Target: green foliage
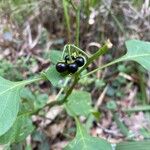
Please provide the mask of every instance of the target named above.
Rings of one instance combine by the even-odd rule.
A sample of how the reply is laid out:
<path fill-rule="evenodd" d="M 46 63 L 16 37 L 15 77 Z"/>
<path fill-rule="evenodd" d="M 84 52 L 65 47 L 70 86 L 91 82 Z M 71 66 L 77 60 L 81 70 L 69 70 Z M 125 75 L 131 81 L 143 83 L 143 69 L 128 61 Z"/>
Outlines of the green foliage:
<path fill-rule="evenodd" d="M 53 86 L 57 87 L 59 83 L 59 81 L 64 79 L 64 77 L 59 73 L 57 71 L 55 67 L 56 66 L 53 66 L 49 67 L 49 68 L 44 74 L 47 79 L 51 82 Z"/>
<path fill-rule="evenodd" d="M 65 150 L 87 149 L 88 150 L 95 149 L 108 150 L 112 150 L 111 145 L 104 140 L 99 138 L 91 137 L 80 123 L 76 117 L 79 116 L 84 116 L 86 117 L 93 113 L 93 115 L 99 118 L 99 113 L 93 110 L 91 104 L 91 97 L 90 93 L 84 91 L 74 90 L 74 88 L 80 79 L 94 73 L 99 70 L 120 62 L 125 61 L 133 60 L 142 65 L 145 69 L 150 70 L 150 60 L 149 62 L 150 54 L 150 43 L 137 40 L 130 40 L 126 42 L 127 52 L 125 55 L 118 59 L 96 69 L 95 70 L 85 74 L 82 77 L 82 71 L 86 69 L 88 66 L 90 64 L 101 55 L 102 55 L 104 50 L 106 52 L 109 46 L 106 44 L 94 54 L 87 59 L 87 63 L 76 73 L 68 77 L 74 81 L 69 80 L 70 87 L 68 87 L 66 82 L 66 87 L 62 87 L 60 91 L 59 95 L 62 101 L 56 101 L 47 105 L 48 95 L 36 93 L 36 94 L 31 93 L 28 89 L 24 89 L 25 85 L 41 80 L 41 79 L 48 80 L 52 83 L 53 86 L 59 87 L 59 82 L 63 83 L 67 74 L 61 74 L 56 71 L 55 64 L 61 60 L 62 52 L 53 50 L 51 53 L 50 60 L 55 65 L 49 67 L 47 71 L 42 73 L 42 77 L 37 78 L 18 82 L 12 82 L 0 77 L 0 142 L 1 144 L 18 142 L 23 140 L 32 132 L 33 128 L 31 121 L 26 114 L 31 114 L 36 111 L 41 109 L 46 106 L 51 106 L 64 104 L 69 115 L 76 118 L 77 131 L 75 139 L 66 146 Z M 127 128 L 119 118 L 118 114 L 114 112 L 117 108 L 117 104 L 113 101 L 109 101 L 105 106 L 109 109 L 113 111 L 114 119 L 121 131 L 126 137 L 130 136 Z M 133 149 L 144 148 L 144 144 L 146 145 L 145 149 L 149 146 L 149 142 L 143 143 L 121 143 L 117 145 L 117 150 Z M 101 80 L 96 80 L 95 83 L 96 88 L 102 88 L 106 83 Z M 124 84 L 125 80 L 119 77 L 113 84 L 118 87 L 118 84 Z M 110 88 L 106 92 L 112 97 L 116 91 Z M 86 82 L 86 80 L 79 82 L 82 83 Z M 91 80 L 89 84 L 95 81 Z M 83 54 L 81 49 L 79 52 Z M 147 107 L 143 108 L 147 110 Z M 63 95 L 65 92 L 65 96 Z"/>
<path fill-rule="evenodd" d="M 0 60 L 0 76 L 2 76 L 8 79 L 9 79 L 13 80 L 11 79 L 18 80 L 22 79 L 22 75 L 18 70 L 18 68 L 14 67 L 14 65 L 10 62 L 4 59 Z"/>
<path fill-rule="evenodd" d="M 108 101 L 106 105 L 107 109 L 112 110 L 112 111 L 117 109 L 117 106 L 115 102 L 113 101 L 109 101 L 109 103 Z"/>
<path fill-rule="evenodd" d="M 9 129 L 13 124 L 14 123 L 17 116 L 17 114 L 19 110 L 20 91 L 24 86 L 31 83 L 35 81 L 37 81 L 40 79 L 27 80 L 19 82 L 12 82 L 5 79 L 1 77 L 0 78 L 0 107 L 1 105 L 0 114 L 0 136 L 2 135 L 9 130 Z"/>
<path fill-rule="evenodd" d="M 124 142 L 117 144 L 116 149 L 117 150 L 149 150 L 150 146 L 150 141 L 139 141 L 135 142 Z"/>
<path fill-rule="evenodd" d="M 92 109 L 91 104 L 91 98 L 90 93 L 83 91 L 73 91 L 71 95 L 68 98 L 68 102 L 64 105 L 66 105 L 67 113 L 68 111 L 69 115 L 73 116 L 77 116 L 81 115 L 86 116 L 90 114 Z"/>
<path fill-rule="evenodd" d="M 59 81 L 64 79 L 64 76 L 62 74 L 58 73 L 55 67 L 56 66 L 52 66 L 48 68 L 48 69 L 44 74 L 47 79 L 52 83 L 52 85 L 57 87 L 59 85 Z M 59 61 L 60 61 L 62 56 L 62 52 L 57 50 L 51 50 L 50 55 L 50 61 L 54 64 L 55 64 Z"/>
<path fill-rule="evenodd" d="M 80 123 L 76 118 L 76 124 L 77 128 L 76 135 L 75 139 L 68 144 L 64 149 L 65 150 L 78 150 L 76 149 L 85 150 L 112 150 L 111 146 L 107 141 L 100 138 L 92 137 L 89 135 L 88 134 L 86 130 Z"/>
<path fill-rule="evenodd" d="M 61 60 L 62 52 L 57 50 L 51 50 L 50 55 L 50 61 L 54 64 L 55 64 L 59 61 Z"/>
<path fill-rule="evenodd" d="M 128 60 L 133 60 L 142 65 L 145 69 L 150 70 L 150 43 L 148 42 L 141 41 L 137 40 L 130 40 L 126 42 L 126 46 L 128 51 L 127 50 L 127 54 L 123 57 L 123 59 Z"/>
<path fill-rule="evenodd" d="M 50 150 L 51 149 L 51 145 L 50 144 L 49 139 L 48 139 L 46 134 L 40 130 L 37 130 L 33 132 L 32 137 L 33 141 L 39 143 L 37 146 L 37 149 L 42 150 Z"/>
<path fill-rule="evenodd" d="M 0 135 L 2 135 L 11 127 L 15 120 L 19 109 L 19 102 L 20 98 L 19 93 L 23 85 L 22 82 L 14 83 L 16 82 L 11 82 L 0 77 L 0 107 L 1 105 L 0 114 Z"/>
<path fill-rule="evenodd" d="M 48 94 L 41 94 L 37 92 L 33 94 L 29 89 L 24 88 L 24 86 L 33 82 L 41 80 L 41 78 L 17 82 L 12 82 L 0 77 L 0 144 L 6 144 L 10 145 L 13 143 L 17 143 L 24 140 L 34 129 L 32 121 L 29 117 L 46 107 L 51 107 L 55 105 L 64 105 L 69 115 L 75 118 L 77 129 L 75 138 L 65 147 L 65 150 L 112 150 L 111 145 L 106 141 L 100 138 L 93 137 L 88 134 L 83 125 L 82 126 L 76 117 L 81 116 L 89 117 L 93 118 L 93 116 L 99 120 L 100 116 L 100 112 L 93 110 L 92 105 L 91 107 L 92 102 L 90 93 L 84 91 L 74 90 L 78 82 L 84 85 L 83 89 L 92 83 L 95 91 L 102 88 L 107 84 L 101 79 L 97 79 L 87 76 L 107 67 L 122 61 L 134 61 L 143 66 L 146 70 L 150 71 L 150 43 L 137 40 L 130 40 L 126 42 L 127 53 L 122 57 L 98 68 L 88 73 L 88 71 L 87 67 L 103 54 L 107 52 L 108 48 L 111 48 L 107 44 L 98 50 L 94 55 L 90 55 L 76 47 L 72 45 L 68 45 L 64 47 L 65 51 L 50 50 L 50 62 L 52 65 L 42 74 L 42 79 L 50 81 L 54 87 L 61 88 L 57 96 L 58 100 L 54 103 L 47 103 L 48 98 Z M 97 9 L 102 2 L 103 14 L 107 13 L 110 14 L 122 32 L 125 33 L 123 28 L 119 21 L 115 17 L 114 13 L 105 6 L 104 1 L 98 0 L 83 0 L 76 2 L 72 0 L 64 0 L 62 1 L 64 12 L 64 18 L 66 22 L 66 27 L 69 44 L 73 39 L 77 46 L 79 45 L 80 21 L 80 17 L 84 18 L 83 22 L 89 19 L 90 14 L 92 16 L 91 12 L 95 14 L 94 19 L 97 20 Z M 0 0 L 0 12 L 4 12 L 4 20 L 8 18 L 9 21 L 7 23 L 15 25 L 15 24 L 24 23 L 24 18 L 29 16 L 28 21 L 36 19 L 39 20 L 37 16 L 40 12 L 46 12 L 44 17 L 41 21 L 41 25 L 43 24 L 44 18 L 49 17 L 47 13 L 53 6 L 49 9 L 49 4 L 57 5 L 57 2 L 52 1 L 22 0 Z M 85 66 L 79 68 L 78 72 L 74 74 L 61 74 L 57 72 L 55 66 L 57 62 L 62 61 L 62 55 L 67 51 L 70 54 L 75 53 L 86 56 L 87 60 Z M 0 64 L 0 76 L 3 76 L 8 79 L 15 80 L 22 80 L 22 72 L 11 63 L 1 59 Z M 130 132 L 119 117 L 117 111 L 117 106 L 115 100 L 107 101 L 106 108 L 112 111 L 114 119 L 121 131 L 127 138 L 130 137 Z M 145 141 L 139 142 L 123 142 L 116 145 L 116 150 L 148 150 L 150 146 L 150 141 Z M 118 77 L 106 91 L 106 95 L 111 97 L 111 99 L 122 96 L 120 89 L 127 81 L 122 77 Z M 42 143 L 38 149 L 49 149 L 49 142 L 44 134 L 40 131 L 35 133 L 32 139 L 39 143 Z M 28 70 L 28 65 L 33 66 L 38 65 L 34 58 L 26 63 L 23 58 L 19 59 L 21 67 L 25 66 Z M 128 110 L 121 109 L 125 112 L 135 112 L 140 110 L 145 111 L 150 110 L 150 106 L 144 106 L 127 109 Z M 132 0 L 133 5 L 134 3 L 139 9 L 143 3 L 142 1 L 138 1 Z M 119 71 L 129 73 L 126 66 L 119 66 Z M 142 129 L 141 134 L 145 137 L 149 137 L 147 129 Z M 12 43 L 15 45 L 19 43 L 18 39 L 14 39 Z M 93 27 L 88 24 L 85 30 L 95 27 L 97 23 Z M 43 3 L 47 4 L 48 11 L 45 11 Z M 58 32 L 61 28 L 54 27 L 54 32 Z M 71 35 L 75 33 L 70 29 L 75 29 L 76 35 Z M 68 75 L 68 82 L 64 82 L 67 76 Z M 61 16 L 57 19 L 62 22 Z M 61 10 L 56 12 L 61 15 Z M 93 119 L 91 119 L 90 123 L 93 124 Z M 70 14 L 77 16 L 70 17 Z M 43 37 L 41 35 L 41 41 L 43 41 Z M 44 44 L 38 43 L 38 46 Z M 119 20 L 123 19 L 122 15 Z M 54 26 L 53 20 L 51 25 Z M 29 147 L 25 149 L 33 149 Z M 76 23 L 73 22 L 76 18 Z M 72 13 L 69 12 L 73 9 Z M 116 5 L 110 5 L 113 7 Z M 84 47 L 88 47 L 85 44 Z M 70 49 L 71 46 L 74 49 Z M 12 19 L 15 18 L 15 21 Z M 30 14 L 32 14 L 30 18 Z M 103 39 L 103 32 L 102 37 Z"/>
<path fill-rule="evenodd" d="M 123 61 L 135 61 L 140 64 L 146 69 L 149 71 L 150 69 L 150 63 L 149 59 L 150 55 L 150 43 L 148 42 L 137 40 L 129 40 L 126 42 L 127 52 L 124 56 L 123 56 L 105 65 L 101 66 L 94 70 L 90 72 L 85 75 L 84 76 L 84 77 L 88 75 L 90 75 L 96 72 L 97 72 L 97 71 L 110 66 L 120 62 Z"/>
<path fill-rule="evenodd" d="M 90 7 L 94 7 L 93 8 L 101 3 L 101 0 L 84 0 L 84 4 L 86 7 L 85 8 L 90 10 Z"/>
<path fill-rule="evenodd" d="M 36 112 L 36 110 L 41 108 L 46 104 L 48 99 L 48 95 L 46 94 L 41 94 L 38 92 L 33 93 L 27 88 L 25 88 L 21 90 L 20 95 L 21 99 L 21 103 L 19 111 L 19 115 L 21 114 L 30 113 L 28 112 L 33 112 L 34 109 Z"/>
<path fill-rule="evenodd" d="M 132 0 L 133 6 L 134 4 L 137 8 L 141 8 L 141 7 L 143 3 L 143 1 L 137 0 Z"/>
<path fill-rule="evenodd" d="M 29 119 L 29 117 L 25 115 L 20 115 L 22 116 L 18 116 L 14 124 L 13 125 L 4 135 L 0 136 L 0 144 L 5 144 L 9 143 L 10 144 L 15 142 L 16 143 L 17 143 L 24 140 L 33 130 L 35 128 L 33 127 L 31 119 Z"/>
<path fill-rule="evenodd" d="M 38 6 L 39 2 L 36 0 L 9 0 L 5 1 L 7 0 L 1 0 L 0 3 L 0 12 L 3 12 L 3 14 L 8 14 L 12 17 L 10 18 L 13 19 L 17 24 L 21 24 L 24 23 L 25 17 L 27 17 L 32 13 L 34 13 L 35 9 L 36 9 L 40 6 Z"/>

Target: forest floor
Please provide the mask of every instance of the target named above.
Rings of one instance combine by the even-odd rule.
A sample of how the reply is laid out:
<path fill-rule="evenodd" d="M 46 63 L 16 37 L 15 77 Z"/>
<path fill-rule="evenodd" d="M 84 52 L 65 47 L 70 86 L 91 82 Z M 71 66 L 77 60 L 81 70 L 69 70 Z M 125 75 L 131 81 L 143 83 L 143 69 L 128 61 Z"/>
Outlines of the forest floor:
<path fill-rule="evenodd" d="M 51 49 L 62 50 L 64 45 L 68 42 L 69 38 L 67 32 L 62 4 L 57 0 L 55 1 L 44 1 L 40 2 L 34 1 L 33 5 L 20 4 L 17 7 L 16 4 L 10 3 L 7 9 L 3 2 L 2 3 L 0 11 L 0 76 L 13 81 L 19 81 L 25 79 L 30 78 L 44 70 L 45 70 L 51 65 L 50 56 Z M 88 124 L 91 135 L 104 138 L 114 144 L 124 140 L 124 141 L 132 138 L 136 141 L 150 138 L 150 116 L 149 111 L 143 111 L 150 104 L 150 74 L 145 71 L 142 67 L 132 62 L 124 62 L 98 72 L 91 76 L 88 81 L 82 81 L 76 88 L 90 92 L 92 95 L 92 104 L 100 111 L 100 116 L 98 120 Z M 113 48 L 105 55 L 101 57 L 89 67 L 89 70 L 93 69 L 96 65 L 99 66 L 121 56 L 126 53 L 125 45 L 125 41 L 129 39 L 138 39 L 146 41 L 150 41 L 150 1 L 148 0 L 136 2 L 133 0 L 122 0 L 118 1 L 112 0 L 107 0 L 104 2 L 98 3 L 85 9 L 82 9 L 80 17 L 80 48 L 89 53 L 94 53 L 108 38 L 113 44 Z M 52 150 L 60 150 L 74 137 L 75 131 L 75 126 L 73 121 L 60 106 L 56 106 L 50 109 L 46 108 L 44 110 L 44 116 L 39 114 L 32 116 L 32 120 L 36 128 L 33 134 L 27 137 L 26 141 L 18 144 L 13 144 L 12 148 L 16 149 L 21 145 L 32 145 L 32 149 L 47 150 L 50 146 Z M 44 81 L 29 87 L 33 95 L 39 96 L 45 93 L 48 98 L 48 101 L 55 100 L 58 89 L 54 88 L 49 82 Z M 76 27 L 75 20 L 75 13 L 70 5 L 70 13 L 69 11 L 71 26 L 71 35 L 70 39 L 71 43 L 75 42 L 75 32 Z M 109 105 L 113 105 L 114 103 L 117 107 L 115 114 L 112 111 L 108 109 Z M 85 123 L 87 118 L 83 117 L 80 117 L 81 122 Z M 126 108 L 132 108 L 135 107 L 136 109 L 129 110 Z M 31 9 L 27 10 L 27 5 Z M 116 115 L 116 119 L 114 119 L 114 115 Z"/>

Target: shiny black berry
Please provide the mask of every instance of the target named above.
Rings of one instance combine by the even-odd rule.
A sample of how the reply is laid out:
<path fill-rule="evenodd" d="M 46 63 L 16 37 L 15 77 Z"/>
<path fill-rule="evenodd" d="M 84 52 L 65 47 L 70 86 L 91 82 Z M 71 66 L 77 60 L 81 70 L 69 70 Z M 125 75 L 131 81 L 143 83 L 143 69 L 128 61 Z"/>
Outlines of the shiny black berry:
<path fill-rule="evenodd" d="M 75 62 L 73 63 L 68 64 L 68 69 L 69 73 L 74 73 L 78 70 L 78 66 Z"/>
<path fill-rule="evenodd" d="M 66 63 L 64 62 L 58 62 L 56 65 L 56 69 L 59 73 L 63 73 L 63 72 L 67 71 L 68 68 Z"/>
<path fill-rule="evenodd" d="M 85 62 L 84 58 L 80 56 L 79 56 L 77 57 L 76 57 L 75 61 L 78 66 L 79 67 L 83 66 Z"/>

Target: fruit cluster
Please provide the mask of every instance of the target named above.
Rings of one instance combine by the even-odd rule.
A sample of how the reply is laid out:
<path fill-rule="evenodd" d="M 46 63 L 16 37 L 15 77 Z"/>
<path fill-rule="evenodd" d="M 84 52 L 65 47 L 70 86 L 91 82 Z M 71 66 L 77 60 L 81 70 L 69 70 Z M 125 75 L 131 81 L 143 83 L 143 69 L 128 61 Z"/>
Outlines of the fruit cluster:
<path fill-rule="evenodd" d="M 58 62 L 56 65 L 56 70 L 60 73 L 68 72 L 69 73 L 75 73 L 78 69 L 78 68 L 83 66 L 85 63 L 85 61 L 83 57 L 81 56 L 76 56 L 78 57 L 71 56 L 71 59 L 68 54 L 67 56 L 66 54 L 65 58 L 65 62 Z"/>

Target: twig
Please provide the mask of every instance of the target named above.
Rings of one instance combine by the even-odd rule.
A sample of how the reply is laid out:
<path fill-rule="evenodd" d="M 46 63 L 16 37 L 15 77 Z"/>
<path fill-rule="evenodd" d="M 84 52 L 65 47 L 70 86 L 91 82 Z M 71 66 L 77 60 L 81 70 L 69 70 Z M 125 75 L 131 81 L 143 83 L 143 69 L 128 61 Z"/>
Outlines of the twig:
<path fill-rule="evenodd" d="M 101 55 L 105 53 L 108 49 L 110 45 L 110 43 L 108 42 L 94 54 L 89 58 L 88 59 L 85 65 L 77 72 L 73 75 L 73 82 L 71 86 L 66 93 L 63 99 L 58 101 L 58 100 L 53 101 L 45 105 L 44 107 L 48 107 L 50 108 L 56 105 L 61 105 L 67 102 L 67 98 L 69 97 L 73 90 L 76 85 L 80 79 L 80 75 L 83 70 L 87 68 L 90 63 L 91 63 Z M 44 108 L 41 108 L 35 111 L 30 113 L 30 115 L 36 114 L 42 109 Z"/>

